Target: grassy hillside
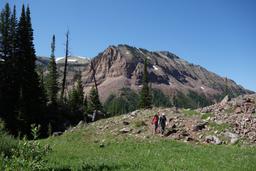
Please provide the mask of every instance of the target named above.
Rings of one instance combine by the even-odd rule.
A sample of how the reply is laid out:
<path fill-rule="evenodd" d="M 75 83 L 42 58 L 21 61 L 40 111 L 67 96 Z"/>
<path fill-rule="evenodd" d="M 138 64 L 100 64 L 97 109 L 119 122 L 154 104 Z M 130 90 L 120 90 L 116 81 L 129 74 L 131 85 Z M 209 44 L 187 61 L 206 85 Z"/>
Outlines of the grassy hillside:
<path fill-rule="evenodd" d="M 119 116 L 107 119 L 104 119 L 88 125 L 84 125 L 71 129 L 59 137 L 52 137 L 41 141 L 42 143 L 52 145 L 53 151 L 46 158 L 48 161 L 47 165 L 49 169 L 62 170 L 146 170 L 196 170 L 228 170 L 232 171 L 239 170 L 255 170 L 256 166 L 256 147 L 233 145 L 211 145 L 193 142 L 187 143 L 180 141 L 176 141 L 169 138 L 157 135 L 153 135 L 149 123 L 149 118 L 151 118 L 149 111 L 144 111 L 144 115 L 138 116 L 136 119 L 130 120 L 125 116 Z M 128 127 L 134 130 L 128 133 L 121 133 L 120 128 Z M 124 119 L 129 121 L 129 126 L 123 124 Z M 133 134 L 139 130 L 141 130 L 141 134 Z"/>

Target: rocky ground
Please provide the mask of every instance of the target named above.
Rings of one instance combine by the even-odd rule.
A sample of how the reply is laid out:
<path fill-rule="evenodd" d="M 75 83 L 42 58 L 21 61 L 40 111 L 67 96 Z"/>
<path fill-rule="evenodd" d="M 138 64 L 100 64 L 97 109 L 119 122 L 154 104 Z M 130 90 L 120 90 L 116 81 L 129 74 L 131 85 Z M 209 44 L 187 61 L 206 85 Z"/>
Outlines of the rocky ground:
<path fill-rule="evenodd" d="M 101 137 L 105 135 L 113 135 L 118 138 L 127 137 L 131 137 L 139 139 L 149 139 L 158 137 L 161 138 L 179 140 L 186 142 L 219 144 L 248 144 L 252 145 L 256 143 L 256 116 L 255 112 L 256 106 L 256 94 L 252 95 L 238 96 L 240 97 L 230 100 L 226 96 L 221 103 L 195 110 L 187 109 L 165 108 L 155 108 L 147 110 L 137 110 L 127 114 L 97 121 L 87 125 L 88 129 L 93 129 L 96 137 Z M 151 123 L 152 116 L 158 112 L 165 113 L 167 120 L 167 126 L 164 135 L 159 134 L 161 133 L 154 134 L 153 127 Z M 83 126 L 82 122 L 70 130 L 71 131 Z"/>

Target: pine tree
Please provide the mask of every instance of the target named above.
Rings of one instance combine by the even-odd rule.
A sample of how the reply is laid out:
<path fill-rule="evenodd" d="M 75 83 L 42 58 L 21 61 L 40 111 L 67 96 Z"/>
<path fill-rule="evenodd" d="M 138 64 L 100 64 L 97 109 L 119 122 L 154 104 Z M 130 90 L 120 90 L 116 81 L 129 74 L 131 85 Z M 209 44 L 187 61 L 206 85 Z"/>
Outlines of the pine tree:
<path fill-rule="evenodd" d="M 144 66 L 143 81 L 143 85 L 142 89 L 140 93 L 140 107 L 143 108 L 151 108 L 152 106 L 152 99 L 150 91 L 148 84 L 149 81 L 148 80 L 147 64 L 147 58 L 145 58 L 144 62 Z"/>
<path fill-rule="evenodd" d="M 88 112 L 92 113 L 95 110 L 102 110 L 103 108 L 101 103 L 99 99 L 99 95 L 97 90 L 94 85 L 91 89 L 90 93 L 89 94 L 88 110 Z"/>
<path fill-rule="evenodd" d="M 47 88 L 47 93 L 50 104 L 55 104 L 57 103 L 57 99 L 58 87 L 58 80 L 57 66 L 56 64 L 54 52 L 55 52 L 55 36 L 54 34 L 52 38 L 51 49 L 51 56 L 50 61 L 48 67 L 49 74 L 47 76 L 47 84 L 46 82 Z"/>
<path fill-rule="evenodd" d="M 15 121 L 15 112 L 17 104 L 18 98 L 18 88 L 19 82 L 17 79 L 17 59 L 14 53 L 14 51 L 16 48 L 15 40 L 17 27 L 16 13 L 15 6 L 13 10 L 13 14 L 11 14 L 11 10 L 8 3 L 7 3 L 2 11 L 0 15 L 0 51 L 1 59 L 0 78 L 1 82 L 0 87 L 0 113 L 1 117 L 5 120 L 7 127 L 11 133 L 15 133 L 15 126 L 17 125 Z"/>
<path fill-rule="evenodd" d="M 1 13 L 0 18 L 1 22 L 0 29 L 2 42 L 1 44 L 0 53 L 2 57 L 2 59 L 6 60 L 10 59 L 11 53 L 11 19 L 11 10 L 8 3 L 7 2 L 4 9 Z"/>
<path fill-rule="evenodd" d="M 81 74 L 79 71 L 79 74 L 77 76 L 77 82 L 76 80 L 75 84 L 72 89 L 69 93 L 69 97 L 68 102 L 70 107 L 72 111 L 83 111 L 84 99 L 83 87 L 81 79 Z"/>
<path fill-rule="evenodd" d="M 20 79 L 20 83 L 19 92 L 20 92 L 18 110 L 20 118 L 20 121 L 23 126 L 20 131 L 25 133 L 30 131 L 30 124 L 35 123 L 40 123 L 42 120 L 42 110 L 44 106 L 43 101 L 42 89 L 40 89 L 40 85 L 38 76 L 35 70 L 35 62 L 36 58 L 34 46 L 33 41 L 33 32 L 30 15 L 30 10 L 27 6 L 26 12 L 23 4 L 17 31 L 17 50 L 16 54 L 19 59 L 17 67 L 19 71 L 18 75 Z"/>

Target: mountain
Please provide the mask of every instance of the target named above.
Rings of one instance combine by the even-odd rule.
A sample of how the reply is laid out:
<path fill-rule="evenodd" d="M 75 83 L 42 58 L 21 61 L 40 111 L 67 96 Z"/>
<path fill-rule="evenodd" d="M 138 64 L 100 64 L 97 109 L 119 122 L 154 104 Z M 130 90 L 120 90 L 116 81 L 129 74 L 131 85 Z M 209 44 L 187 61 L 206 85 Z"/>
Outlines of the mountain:
<path fill-rule="evenodd" d="M 254 92 L 245 89 L 241 86 L 236 84 L 233 80 L 222 77 L 198 65 L 191 64 L 170 52 L 164 51 L 158 51 L 154 52 L 126 45 L 120 45 L 116 46 L 110 46 L 105 50 L 92 59 L 95 66 L 97 82 L 101 100 L 106 101 L 108 97 L 112 94 L 120 95 L 120 93 L 123 88 L 127 88 L 137 92 L 141 89 L 142 85 L 143 67 L 144 58 L 148 58 L 148 69 L 150 86 L 155 90 L 159 90 L 166 96 L 173 100 L 171 101 L 177 100 L 177 103 L 190 103 L 197 100 L 210 102 L 203 105 L 206 105 L 222 98 L 224 94 L 228 93 L 231 96 L 237 96 L 241 94 L 249 94 Z M 73 84 L 73 77 L 77 71 L 82 71 L 82 80 L 85 92 L 87 94 L 94 83 L 89 59 L 76 57 L 69 57 L 67 83 L 70 88 Z M 62 73 L 64 61 L 64 58 L 56 59 L 60 74 Z M 40 57 L 38 60 L 43 61 Z"/>
<path fill-rule="evenodd" d="M 242 94 L 252 93 L 252 92 L 243 88 L 242 86 L 238 85 L 232 80 L 221 77 L 214 73 L 207 70 L 201 66 L 192 64 L 184 60 L 172 53 L 164 51 L 152 52 L 145 49 L 133 47 L 126 45 L 120 45 L 116 46 L 110 46 L 105 50 L 93 59 L 95 66 L 97 83 L 99 84 L 99 89 L 101 97 L 104 101 L 112 93 L 116 94 L 116 92 L 124 87 L 137 91 L 142 87 L 143 64 L 144 58 L 148 58 L 148 63 L 149 81 L 152 88 L 161 90 L 166 95 L 172 97 L 180 95 L 187 95 L 192 92 L 204 96 L 208 99 L 213 100 L 227 91 L 234 96 Z M 92 73 L 89 65 L 83 70 L 82 79 L 87 91 L 93 84 Z"/>

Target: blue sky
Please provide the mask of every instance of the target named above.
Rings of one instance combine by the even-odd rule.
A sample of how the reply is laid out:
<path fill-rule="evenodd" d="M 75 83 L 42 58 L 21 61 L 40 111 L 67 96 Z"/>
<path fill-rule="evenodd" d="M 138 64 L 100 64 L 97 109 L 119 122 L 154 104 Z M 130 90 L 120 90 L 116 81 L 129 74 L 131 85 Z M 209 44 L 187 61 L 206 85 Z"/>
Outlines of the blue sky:
<path fill-rule="evenodd" d="M 68 27 L 71 33 L 70 50 L 72 55 L 76 55 L 93 57 L 110 45 L 125 44 L 145 48 L 149 50 L 167 50 L 172 52 L 184 59 L 195 64 L 198 64 L 222 76 L 226 76 L 234 80 L 246 88 L 256 91 L 256 23 L 256 0 L 0 0 L 1 9 L 7 1 L 12 5 L 16 4 L 19 15 L 22 3 L 29 4 L 31 9 L 32 21 L 34 32 L 34 41 L 37 55 L 42 55 L 49 56 L 50 52 L 50 43 L 52 34 L 56 34 L 56 56 L 64 56 L 64 51 L 65 33 Z"/>

